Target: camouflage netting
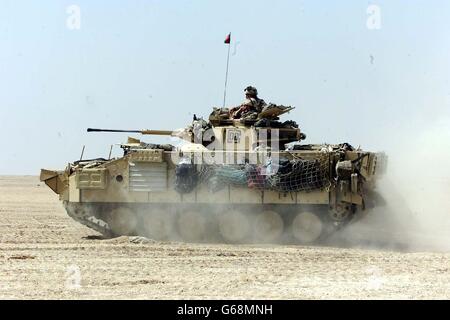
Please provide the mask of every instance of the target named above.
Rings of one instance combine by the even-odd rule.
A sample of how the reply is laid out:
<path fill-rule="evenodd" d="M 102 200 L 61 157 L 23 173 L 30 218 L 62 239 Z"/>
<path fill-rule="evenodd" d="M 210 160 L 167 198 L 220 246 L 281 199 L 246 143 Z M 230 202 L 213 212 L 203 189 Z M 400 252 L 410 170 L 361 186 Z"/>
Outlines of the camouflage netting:
<path fill-rule="evenodd" d="M 271 189 L 283 192 L 310 191 L 316 189 L 320 189 L 326 186 L 328 181 L 327 177 L 328 173 L 328 166 L 325 167 L 319 159 L 311 160 L 298 159 L 284 163 L 280 163 L 279 171 L 275 174 L 267 176 L 267 182 Z"/>
<path fill-rule="evenodd" d="M 196 177 L 181 179 L 177 176 L 177 182 L 189 181 L 189 188 L 176 185 L 176 189 L 180 192 L 188 192 L 192 191 L 196 184 L 204 184 L 213 192 L 219 191 L 229 185 L 245 187 L 256 189 L 274 190 L 285 193 L 303 191 L 310 191 L 325 188 L 329 183 L 329 156 L 326 152 L 309 159 L 301 158 L 290 160 L 284 158 L 275 163 L 269 162 L 265 165 L 253 165 L 249 164 L 241 165 L 201 165 L 197 171 L 188 173 Z M 184 175 L 189 172 L 184 171 Z"/>
<path fill-rule="evenodd" d="M 201 182 L 206 184 L 209 189 L 214 192 L 218 191 L 228 185 L 243 186 L 247 186 L 247 176 L 245 168 L 245 165 L 202 165 L 199 174 Z"/>

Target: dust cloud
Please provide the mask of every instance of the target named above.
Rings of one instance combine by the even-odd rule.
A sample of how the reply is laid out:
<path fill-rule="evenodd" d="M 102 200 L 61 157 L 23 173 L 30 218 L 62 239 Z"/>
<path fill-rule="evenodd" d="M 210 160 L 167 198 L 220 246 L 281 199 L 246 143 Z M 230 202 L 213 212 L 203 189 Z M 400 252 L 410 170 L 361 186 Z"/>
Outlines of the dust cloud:
<path fill-rule="evenodd" d="M 376 248 L 391 249 L 399 249 L 409 251 L 450 251 L 450 117 L 444 117 L 419 126 L 412 123 L 402 126 L 397 126 L 393 132 L 384 141 L 388 158 L 386 171 L 382 178 L 377 182 L 377 191 L 381 196 L 383 200 L 377 207 L 369 211 L 365 218 L 351 226 L 343 232 L 343 238 L 349 243 L 356 246 L 372 246 Z"/>

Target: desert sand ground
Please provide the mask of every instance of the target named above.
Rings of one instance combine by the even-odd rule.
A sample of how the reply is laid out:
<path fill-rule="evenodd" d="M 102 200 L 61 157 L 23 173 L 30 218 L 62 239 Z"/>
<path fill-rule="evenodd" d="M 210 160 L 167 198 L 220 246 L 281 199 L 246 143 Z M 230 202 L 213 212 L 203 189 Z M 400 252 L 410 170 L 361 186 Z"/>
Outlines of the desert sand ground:
<path fill-rule="evenodd" d="M 98 238 L 95 232 L 75 222 L 66 215 L 55 194 L 35 177 L 0 177 L 0 298 L 7 299 L 203 299 L 207 298 L 248 299 L 421 299 L 450 299 L 450 253 L 362 248 L 242 245 L 164 243 L 155 242 L 136 244 L 126 237 L 104 240 Z"/>

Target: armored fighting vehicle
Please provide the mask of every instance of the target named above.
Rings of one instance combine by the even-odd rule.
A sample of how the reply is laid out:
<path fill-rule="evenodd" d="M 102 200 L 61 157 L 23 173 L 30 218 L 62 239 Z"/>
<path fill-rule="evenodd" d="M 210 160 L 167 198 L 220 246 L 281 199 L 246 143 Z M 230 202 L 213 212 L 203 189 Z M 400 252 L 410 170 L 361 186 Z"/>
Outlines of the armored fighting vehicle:
<path fill-rule="evenodd" d="M 294 121 L 280 122 L 280 116 L 294 108 L 269 104 L 255 117 L 235 119 L 230 118 L 228 109 L 214 109 L 207 121 L 194 115 L 193 123 L 180 131 L 152 130 L 121 130 L 87 129 L 91 132 L 128 132 L 145 135 L 167 135 L 178 137 L 183 143 L 177 146 L 146 143 L 134 137 L 121 145 L 123 156 L 116 158 L 79 159 L 71 163 L 62 171 L 42 169 L 40 179 L 58 195 L 70 217 L 108 237 L 122 235 L 139 235 L 158 240 L 180 240 L 189 242 L 270 243 L 316 243 L 364 215 L 365 210 L 374 206 L 375 180 L 382 170 L 383 154 L 364 151 L 347 143 L 335 144 L 303 144 L 306 136 Z"/>

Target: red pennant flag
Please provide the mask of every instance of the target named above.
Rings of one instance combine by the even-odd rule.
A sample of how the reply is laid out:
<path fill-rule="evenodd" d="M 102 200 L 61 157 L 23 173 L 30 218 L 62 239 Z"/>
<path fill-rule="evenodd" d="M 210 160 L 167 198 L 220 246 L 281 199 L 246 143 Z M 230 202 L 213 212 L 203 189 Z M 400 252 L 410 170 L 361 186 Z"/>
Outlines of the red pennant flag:
<path fill-rule="evenodd" d="M 230 44 L 231 40 L 231 33 L 229 33 L 226 38 L 224 42 L 226 44 Z"/>

